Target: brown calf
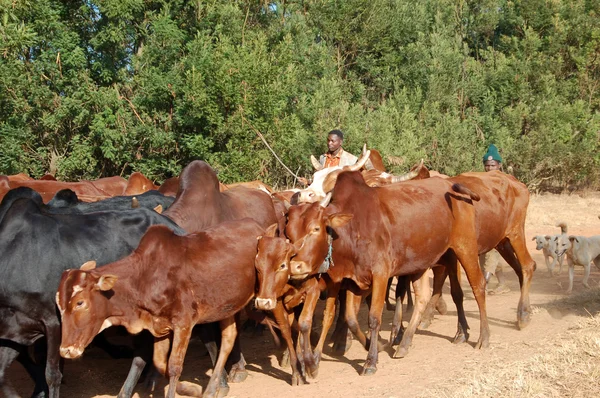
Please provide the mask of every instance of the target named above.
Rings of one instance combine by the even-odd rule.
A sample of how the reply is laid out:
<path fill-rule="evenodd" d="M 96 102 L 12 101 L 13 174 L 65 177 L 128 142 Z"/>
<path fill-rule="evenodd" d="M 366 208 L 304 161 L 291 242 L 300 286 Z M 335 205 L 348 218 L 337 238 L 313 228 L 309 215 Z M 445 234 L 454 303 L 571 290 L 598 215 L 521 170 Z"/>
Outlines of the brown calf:
<path fill-rule="evenodd" d="M 112 325 L 123 325 L 132 335 L 146 329 L 155 336 L 154 363 L 158 370 L 170 378 L 168 398 L 174 397 L 193 326 L 200 323 L 221 322 L 222 340 L 219 357 L 204 396 L 215 397 L 219 394 L 219 380 L 237 333 L 234 317 L 253 297 L 256 277 L 254 263 L 257 247 L 257 239 L 264 231 L 255 221 L 247 220 L 223 223 L 205 232 L 183 236 L 175 235 L 170 229 L 160 226 L 151 227 L 143 237 L 138 248 L 128 257 L 98 269 L 90 269 L 85 263 L 81 270 L 68 270 L 63 273 L 56 299 L 62 318 L 61 356 L 75 359 L 101 330 Z"/>

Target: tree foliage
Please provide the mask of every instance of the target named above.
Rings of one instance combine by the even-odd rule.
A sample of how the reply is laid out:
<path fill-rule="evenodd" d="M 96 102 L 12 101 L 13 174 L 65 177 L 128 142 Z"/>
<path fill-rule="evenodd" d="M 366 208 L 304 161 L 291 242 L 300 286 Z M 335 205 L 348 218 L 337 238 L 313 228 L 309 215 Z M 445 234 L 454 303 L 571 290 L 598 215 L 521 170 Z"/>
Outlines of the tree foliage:
<path fill-rule="evenodd" d="M 598 186 L 600 159 L 600 0 L 427 0 L 418 2 L 403 0 L 204 1 L 168 0 L 0 0 L 0 174 L 24 172 L 37 177 L 49 171 L 66 180 L 119 175 L 140 171 L 159 182 L 177 173 L 192 159 L 204 159 L 217 169 L 223 182 L 259 179 L 283 187 L 294 181 L 259 139 L 259 131 L 286 165 L 303 176 L 311 173 L 309 155 L 323 153 L 327 131 L 339 127 L 347 133 L 346 148 L 357 154 L 364 142 L 382 152 L 392 171 L 403 171 L 423 157 L 429 166 L 449 175 L 482 168 L 481 157 L 489 143 L 495 143 L 516 176 L 532 186 Z"/>

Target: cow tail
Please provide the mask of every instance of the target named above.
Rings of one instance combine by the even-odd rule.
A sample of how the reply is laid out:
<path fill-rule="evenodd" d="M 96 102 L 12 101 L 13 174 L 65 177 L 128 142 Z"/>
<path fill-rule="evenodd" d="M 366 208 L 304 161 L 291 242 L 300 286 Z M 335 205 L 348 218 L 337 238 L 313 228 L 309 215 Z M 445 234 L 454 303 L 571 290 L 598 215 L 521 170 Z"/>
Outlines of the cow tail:
<path fill-rule="evenodd" d="M 470 200 L 478 201 L 480 200 L 480 196 L 476 193 L 472 191 L 468 188 L 458 183 L 454 183 L 452 186 L 452 190 L 458 193 L 460 193 L 468 196 L 472 199 Z"/>

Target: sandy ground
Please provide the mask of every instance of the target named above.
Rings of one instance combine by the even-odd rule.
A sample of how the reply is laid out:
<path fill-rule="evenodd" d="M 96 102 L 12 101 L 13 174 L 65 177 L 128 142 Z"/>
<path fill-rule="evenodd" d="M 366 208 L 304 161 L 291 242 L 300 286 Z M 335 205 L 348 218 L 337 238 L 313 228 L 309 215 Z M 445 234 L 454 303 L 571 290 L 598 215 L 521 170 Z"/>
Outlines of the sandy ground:
<path fill-rule="evenodd" d="M 358 376 L 367 354 L 356 340 L 345 356 L 331 356 L 328 350 L 324 354 L 318 378 L 298 387 L 292 387 L 290 369 L 278 366 L 279 350 L 275 348 L 269 333 L 243 332 L 242 337 L 243 351 L 248 364 L 249 377 L 243 383 L 231 384 L 230 397 L 294 396 L 299 397 L 403 397 L 430 396 L 429 390 L 441 386 L 446 379 L 461 375 L 465 368 L 499 358 L 508 362 L 525 358 L 543 351 L 544 342 L 566 337 L 565 331 L 583 317 L 588 316 L 587 311 L 598 311 L 598 302 L 594 308 L 565 308 L 556 305 L 555 300 L 563 298 L 568 281 L 567 266 L 558 277 L 549 277 L 541 252 L 535 251 L 535 244 L 531 239 L 535 234 L 558 234 L 557 221 L 566 221 L 572 234 L 588 235 L 600 234 L 600 194 L 594 191 L 570 195 L 544 195 L 532 197 L 528 213 L 526 232 L 529 249 L 538 265 L 532 284 L 530 297 L 534 312 L 531 324 L 521 332 L 516 326 L 516 309 L 519 298 L 518 278 L 506 264 L 505 268 L 511 292 L 500 295 L 487 295 L 487 304 L 491 334 L 491 346 L 483 351 L 472 348 L 479 335 L 479 316 L 476 304 L 468 286 L 464 285 L 466 310 L 471 334 L 468 344 L 454 345 L 451 340 L 456 331 L 456 312 L 449 295 L 449 286 L 444 287 L 449 310 L 446 315 L 436 314 L 436 318 L 428 330 L 418 330 L 409 353 L 404 359 L 393 359 L 391 349 L 380 353 L 377 374 L 365 377 Z M 63 397 L 115 397 L 125 378 L 130 364 L 129 359 L 115 360 L 97 348 L 89 348 L 82 359 L 65 362 L 65 384 L 60 388 Z M 182 380 L 206 386 L 210 372 L 210 361 L 200 341 L 192 341 L 187 353 Z M 9 371 L 9 377 L 25 396 L 29 396 L 33 385 L 19 364 L 14 363 Z M 393 313 L 385 310 L 381 336 L 383 343 L 388 341 Z M 583 268 L 576 268 L 574 294 L 583 290 L 582 284 Z M 593 266 L 589 285 L 596 289 L 600 282 L 600 271 Z M 366 331 L 366 306 L 362 306 L 360 321 Z M 147 396 L 139 384 L 136 395 Z M 490 286 L 494 287 L 496 282 L 493 277 Z M 161 391 L 153 396 L 163 396 Z M 314 324 L 321 324 L 318 317 Z"/>

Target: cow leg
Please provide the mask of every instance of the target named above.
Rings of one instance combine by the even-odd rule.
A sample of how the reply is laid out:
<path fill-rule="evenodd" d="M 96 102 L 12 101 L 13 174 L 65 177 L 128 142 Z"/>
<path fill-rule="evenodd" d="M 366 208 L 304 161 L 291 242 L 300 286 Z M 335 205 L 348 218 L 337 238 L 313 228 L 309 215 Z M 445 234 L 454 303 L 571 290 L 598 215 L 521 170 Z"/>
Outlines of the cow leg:
<path fill-rule="evenodd" d="M 247 370 L 245 368 L 246 363 L 241 349 L 240 336 L 241 333 L 240 328 L 241 321 L 240 316 L 241 312 L 235 315 L 237 331 L 233 348 L 228 358 L 227 365 L 228 367 L 231 363 L 229 374 L 228 381 L 234 383 L 238 383 L 243 382 L 247 378 L 248 374 Z M 224 377 L 228 377 L 225 374 Z"/>
<path fill-rule="evenodd" d="M 61 359 L 59 351 L 61 340 L 61 327 L 58 318 L 55 317 L 49 324 L 45 324 L 47 344 L 47 356 L 45 374 L 49 392 L 49 398 L 59 398 L 59 390 L 62 378 L 62 374 L 60 368 Z"/>
<path fill-rule="evenodd" d="M 432 296 L 424 312 L 422 317 L 422 321 L 420 326 L 422 329 L 426 329 L 430 326 L 434 316 L 434 309 L 436 308 L 441 297 L 443 286 L 447 277 L 448 273 L 445 266 L 434 266 L 432 269 L 434 275 L 433 282 L 433 291 Z"/>
<path fill-rule="evenodd" d="M 6 371 L 11 364 L 19 355 L 19 351 L 14 343 L 15 347 L 4 345 L 0 346 L 0 392 L 2 392 L 2 395 L 6 397 L 18 397 L 17 393 L 14 389 L 12 385 L 8 380 L 6 376 Z"/>
<path fill-rule="evenodd" d="M 529 291 L 533 274 L 536 268 L 536 263 L 531 257 L 527 248 L 522 229 L 519 233 L 513 233 L 508 235 L 508 239 L 498 245 L 497 249 L 510 266 L 513 268 L 519 279 L 521 290 L 521 295 L 517 311 L 518 326 L 520 330 L 524 328 L 531 322 L 531 310 L 529 298 Z"/>
<path fill-rule="evenodd" d="M 304 384 L 305 381 L 300 371 L 300 364 L 299 364 L 292 337 L 290 325 L 288 318 L 285 313 L 285 310 L 282 302 L 278 299 L 275 309 L 273 310 L 273 314 L 281 332 L 283 338 L 287 344 L 292 371 L 292 386 Z"/>
<path fill-rule="evenodd" d="M 389 345 L 390 346 L 398 345 L 404 334 L 404 329 L 402 321 L 403 313 L 403 308 L 402 301 L 396 301 L 396 306 L 390 334 Z M 397 292 L 398 290 L 398 286 L 400 282 L 403 277 L 398 277 Z"/>
<path fill-rule="evenodd" d="M 182 372 L 184 359 L 191 336 L 192 327 L 175 327 L 173 331 L 173 341 L 171 351 L 168 360 L 167 375 L 169 379 L 169 386 L 167 396 L 167 398 L 175 398 L 176 391 L 180 393 L 178 386 L 180 376 Z"/>
<path fill-rule="evenodd" d="M 415 293 L 416 306 L 412 314 L 409 324 L 404 333 L 401 341 L 394 355 L 395 358 L 401 358 L 405 357 L 412 342 L 412 339 L 420 321 L 421 316 L 431 297 L 431 292 L 429 284 L 429 279 L 425 271 L 411 276 Z"/>
<path fill-rule="evenodd" d="M 333 352 L 339 355 L 343 355 L 349 351 L 353 341 L 352 334 L 349 330 L 345 315 L 346 311 L 346 290 L 341 290 L 338 295 L 339 303 L 339 313 L 335 329 L 332 335 L 333 345 Z"/>
<path fill-rule="evenodd" d="M 460 274 L 456 257 L 453 251 L 448 251 L 443 258 L 445 273 L 449 276 L 451 287 L 451 295 L 457 309 L 457 315 L 458 319 L 457 324 L 457 331 L 453 341 L 454 344 L 463 343 L 468 341 L 469 336 L 468 332 L 469 328 L 463 304 L 464 298 L 464 294 L 460 282 Z"/>
<path fill-rule="evenodd" d="M 223 370 L 228 357 L 233 348 L 237 334 L 237 328 L 235 320 L 235 317 L 229 317 L 220 321 L 221 331 L 221 345 L 218 359 L 207 387 L 203 395 L 204 398 L 212 398 L 227 396 L 228 391 L 224 391 L 219 388 L 219 379 Z"/>
<path fill-rule="evenodd" d="M 378 341 L 386 290 L 387 280 L 387 276 L 378 275 L 374 275 L 372 285 L 372 300 L 369 312 L 368 320 L 370 332 L 370 336 L 369 348 L 366 362 L 363 367 L 361 375 L 371 375 L 375 373 L 377 369 L 378 354 L 379 346 Z"/>
<path fill-rule="evenodd" d="M 362 296 L 354 294 L 354 293 L 348 290 L 346 296 L 346 310 L 344 316 L 350 330 L 359 341 L 362 346 L 368 350 L 369 342 L 366 336 L 362 331 L 359 324 L 357 316 L 362 300 Z M 342 315 L 340 312 L 340 318 Z"/>
<path fill-rule="evenodd" d="M 474 348 L 487 348 L 489 345 L 489 338 L 490 334 L 486 308 L 485 293 L 486 282 L 478 262 L 476 238 L 466 239 L 462 242 L 458 246 L 464 249 L 464 251 L 454 251 L 457 257 L 463 267 L 479 308 L 480 316 L 480 334 L 479 339 Z"/>
<path fill-rule="evenodd" d="M 315 363 L 311 345 L 310 336 L 312 328 L 312 321 L 320 292 L 319 289 L 311 289 L 307 294 L 301 314 L 298 321 L 302 342 L 302 352 L 303 360 L 306 372 L 309 377 L 314 378 L 318 375 L 318 365 Z"/>
<path fill-rule="evenodd" d="M 211 359 L 211 362 L 213 366 L 213 370 L 218 358 L 218 337 L 215 332 L 220 329 L 216 323 L 202 324 L 197 326 L 198 331 L 201 339 L 204 344 Z M 227 378 L 227 372 L 223 371 L 220 381 L 220 388 L 227 390 L 229 389 Z"/>
<path fill-rule="evenodd" d="M 29 354 L 26 349 L 22 349 L 17 359 L 25 369 L 34 381 L 35 383 L 34 391 L 31 396 L 33 398 L 41 398 L 46 396 L 46 383 L 44 371 L 44 367 L 39 365 L 34 362 Z M 33 348 L 34 352 L 31 354 L 35 354 L 36 346 L 35 342 Z M 44 364 L 45 362 L 45 352 L 44 354 Z M 61 359 L 61 366 L 63 361 Z M 0 381 L 0 385 L 2 384 Z"/>
<path fill-rule="evenodd" d="M 314 353 L 314 359 L 316 367 L 318 368 L 320 362 L 321 356 L 327 335 L 330 329 L 334 319 L 335 315 L 335 306 L 338 296 L 340 289 L 340 284 L 330 284 L 327 289 L 327 298 L 326 305 L 323 316 L 323 321 L 321 333 L 316 347 Z M 338 323 L 340 320 L 338 318 Z"/>
<path fill-rule="evenodd" d="M 386 309 L 390 311 L 391 311 L 395 310 L 395 306 L 391 303 L 389 295 L 393 281 L 393 277 L 392 277 L 388 279 L 387 285 L 385 303 L 386 301 Z M 397 281 L 395 292 L 396 301 L 396 305 L 398 302 L 397 300 L 398 296 L 398 286 L 399 282 Z"/>
<path fill-rule="evenodd" d="M 136 354 L 133 359 L 128 375 L 123 385 L 118 394 L 117 398 L 128 398 L 132 396 L 134 388 L 138 381 L 146 365 L 152 358 L 152 339 L 150 334 L 146 332 L 141 333 L 141 334 L 134 336 L 134 350 Z M 154 369 L 149 371 L 148 377 L 152 377 L 151 375 L 154 371 Z"/>

